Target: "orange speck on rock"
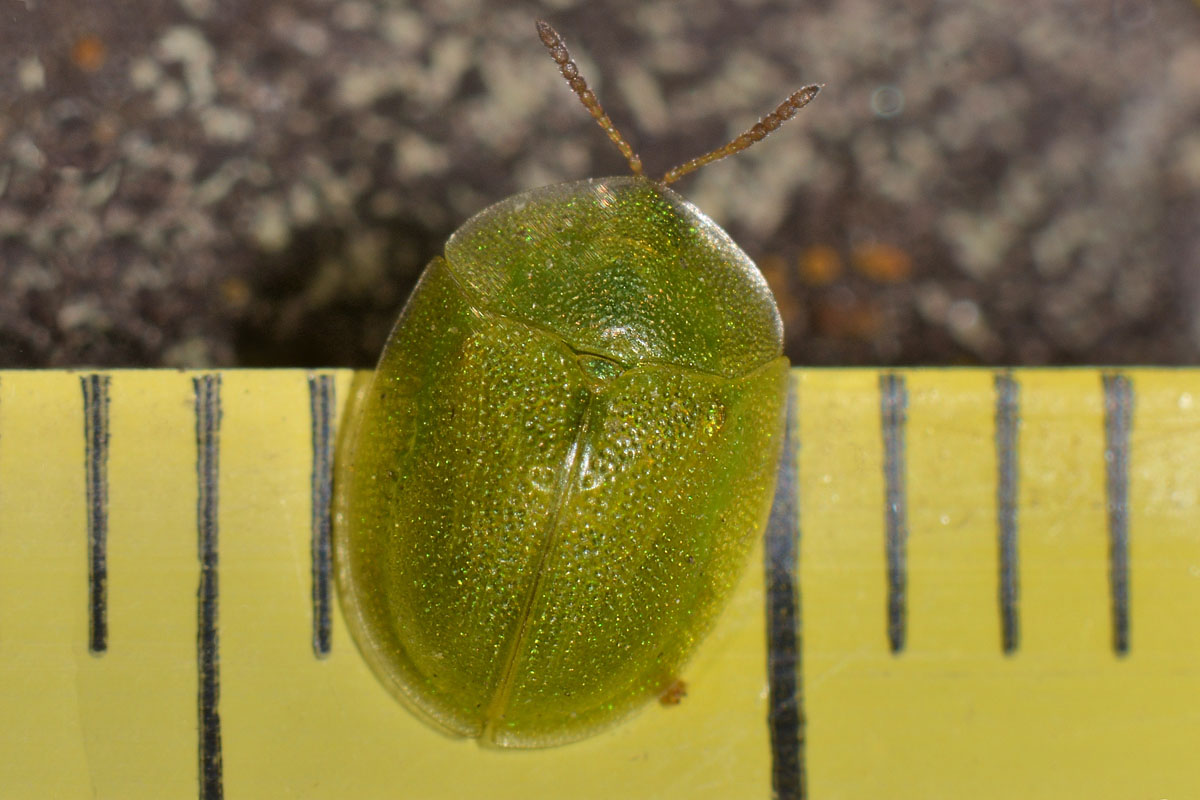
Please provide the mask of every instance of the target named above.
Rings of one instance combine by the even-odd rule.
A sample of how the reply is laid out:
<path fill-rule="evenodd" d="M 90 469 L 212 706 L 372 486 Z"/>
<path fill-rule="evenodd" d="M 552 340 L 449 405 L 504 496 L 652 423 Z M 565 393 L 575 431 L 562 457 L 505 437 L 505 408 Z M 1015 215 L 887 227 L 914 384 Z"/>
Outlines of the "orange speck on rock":
<path fill-rule="evenodd" d="M 814 327 L 817 334 L 835 338 L 868 341 L 877 336 L 883 329 L 885 318 L 882 308 L 875 303 L 857 298 L 834 298 L 821 303 L 816 307 L 814 315 Z"/>
<path fill-rule="evenodd" d="M 106 61 L 107 53 L 107 48 L 103 41 L 97 36 L 92 34 L 87 34 L 76 39 L 71 50 L 71 59 L 76 66 L 85 71 L 92 72 L 99 70 Z"/>
<path fill-rule="evenodd" d="M 862 274 L 875 281 L 889 283 L 902 281 L 911 276 L 913 266 L 912 259 L 907 252 L 896 246 L 883 243 L 871 243 L 857 246 L 852 253 L 853 266 Z"/>
<path fill-rule="evenodd" d="M 244 309 L 252 298 L 252 290 L 247 282 L 239 278 L 232 277 L 223 281 L 219 287 L 222 298 L 228 307 L 239 310 Z"/>
<path fill-rule="evenodd" d="M 835 281 L 842 271 L 842 262 L 837 250 L 827 245 L 815 245 L 804 249 L 799 258 L 799 272 L 802 279 L 806 284 L 817 286 L 827 285 Z"/>

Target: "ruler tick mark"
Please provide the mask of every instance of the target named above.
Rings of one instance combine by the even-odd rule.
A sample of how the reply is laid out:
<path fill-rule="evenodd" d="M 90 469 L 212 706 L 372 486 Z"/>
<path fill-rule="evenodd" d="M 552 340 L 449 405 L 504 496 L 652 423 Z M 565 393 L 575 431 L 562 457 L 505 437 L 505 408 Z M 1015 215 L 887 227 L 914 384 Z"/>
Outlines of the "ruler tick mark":
<path fill-rule="evenodd" d="M 794 385 L 788 397 L 785 439 L 774 502 L 765 534 L 766 608 L 768 627 L 768 670 L 769 702 L 768 719 L 772 758 L 772 783 L 776 800 L 802 800 L 806 795 L 805 746 L 805 722 L 801 665 L 800 590 L 798 576 L 799 521 L 798 516 L 798 486 L 795 457 L 796 441 L 796 391 Z"/>
<path fill-rule="evenodd" d="M 1105 416 L 1105 454 L 1107 505 L 1109 544 L 1109 570 L 1112 623 L 1112 644 L 1114 653 L 1119 656 L 1125 656 L 1130 650 L 1129 526 L 1128 489 L 1129 477 L 1130 442 L 1134 396 L 1132 385 L 1128 377 L 1119 373 L 1107 373 L 1102 376 Z"/>
<path fill-rule="evenodd" d="M 308 380 L 311 415 L 312 465 L 311 485 L 312 503 L 311 536 L 312 580 L 312 647 L 316 657 L 323 658 L 329 654 L 331 646 L 331 544 L 330 539 L 333 449 L 333 411 L 335 404 L 335 383 L 332 375 L 309 373 Z"/>
<path fill-rule="evenodd" d="M 108 635 L 107 608 L 108 453 L 109 437 L 109 401 L 110 375 L 91 374 L 80 377 L 83 400 L 84 421 L 87 528 L 89 625 L 88 640 L 89 651 L 97 656 L 106 652 Z"/>
<path fill-rule="evenodd" d="M 995 374 L 995 442 L 998 480 L 996 497 L 999 559 L 999 603 L 1001 618 L 1002 649 L 1005 654 L 1015 654 L 1019 644 L 1018 496 L 1019 480 L 1018 454 L 1020 417 L 1019 412 L 1019 385 L 1008 370 Z"/>
<path fill-rule="evenodd" d="M 887 627 L 889 646 L 893 654 L 903 652 L 906 636 L 906 590 L 907 582 L 906 561 L 908 532 L 907 519 L 905 430 L 907 419 L 908 398 L 904 376 L 893 373 L 883 373 L 879 378 L 882 432 L 884 449 L 885 507 L 885 543 L 887 562 Z"/>
<path fill-rule="evenodd" d="M 195 405 L 197 460 L 197 512 L 200 577 L 198 592 L 198 627 L 197 638 L 199 685 L 198 699 L 200 800 L 220 800 L 223 796 L 223 776 L 222 745 L 219 710 L 218 571 L 218 531 L 219 439 L 222 412 L 220 394 L 221 379 L 219 374 L 208 374 L 193 379 Z"/>

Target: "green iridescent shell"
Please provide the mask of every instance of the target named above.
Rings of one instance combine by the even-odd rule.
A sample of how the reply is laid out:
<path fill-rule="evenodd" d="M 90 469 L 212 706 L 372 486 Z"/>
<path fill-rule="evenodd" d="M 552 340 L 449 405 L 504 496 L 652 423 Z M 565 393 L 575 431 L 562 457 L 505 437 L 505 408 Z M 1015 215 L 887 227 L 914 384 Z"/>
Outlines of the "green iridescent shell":
<path fill-rule="evenodd" d="M 380 679 L 409 707 L 443 731 L 500 747 L 545 747 L 584 738 L 621 720 L 670 685 L 728 600 L 769 512 L 781 443 L 788 368 L 776 304 L 755 265 L 717 225 L 672 191 L 643 177 L 616 177 L 549 187 L 514 196 L 477 214 L 449 239 L 443 257 L 431 261 L 390 336 L 377 369 L 356 406 L 339 456 L 335 542 L 338 583 L 352 636 Z"/>

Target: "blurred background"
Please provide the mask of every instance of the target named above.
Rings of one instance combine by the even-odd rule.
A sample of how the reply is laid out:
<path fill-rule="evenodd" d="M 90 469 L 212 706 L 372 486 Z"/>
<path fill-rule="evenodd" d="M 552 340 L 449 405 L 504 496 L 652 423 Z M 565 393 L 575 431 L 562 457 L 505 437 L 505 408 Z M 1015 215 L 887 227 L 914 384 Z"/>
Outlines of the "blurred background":
<path fill-rule="evenodd" d="M 554 2 L 326 0 L 244 3 L 227 0 L 4 0 L 0 12 L 0 367 L 95 366 L 371 366 L 416 275 L 470 214 L 516 191 L 560 181 L 626 172 L 623 160 L 571 95 L 536 37 L 532 20 L 544 16 L 559 29 L 608 111 L 655 174 L 726 141 L 806 82 L 827 84 L 817 101 L 762 144 L 685 179 L 675 187 L 726 228 L 767 274 L 784 316 L 790 357 L 796 364 L 1195 364 L 1200 356 L 1200 6 L 1193 0 L 912 0 Z"/>

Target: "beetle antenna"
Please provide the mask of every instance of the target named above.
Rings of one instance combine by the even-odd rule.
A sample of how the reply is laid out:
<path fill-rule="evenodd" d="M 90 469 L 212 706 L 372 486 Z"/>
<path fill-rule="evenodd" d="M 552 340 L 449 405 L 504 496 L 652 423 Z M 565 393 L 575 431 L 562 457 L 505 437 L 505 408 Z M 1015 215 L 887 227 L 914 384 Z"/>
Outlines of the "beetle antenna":
<path fill-rule="evenodd" d="M 562 75 L 583 104 L 626 158 L 633 173 L 639 176 L 643 174 L 642 162 L 628 142 L 616 128 L 603 109 L 595 95 L 588 87 L 571 57 L 562 38 L 550 24 L 539 19 L 536 24 L 539 37 L 560 69 Z"/>
<path fill-rule="evenodd" d="M 742 151 L 764 138 L 814 99 L 822 87 L 821 85 L 809 85 L 795 92 L 784 101 L 772 112 L 768 114 L 752 127 L 723 146 L 674 168 L 668 171 L 661 180 L 661 184 L 670 184 L 685 175 L 713 162 Z"/>

